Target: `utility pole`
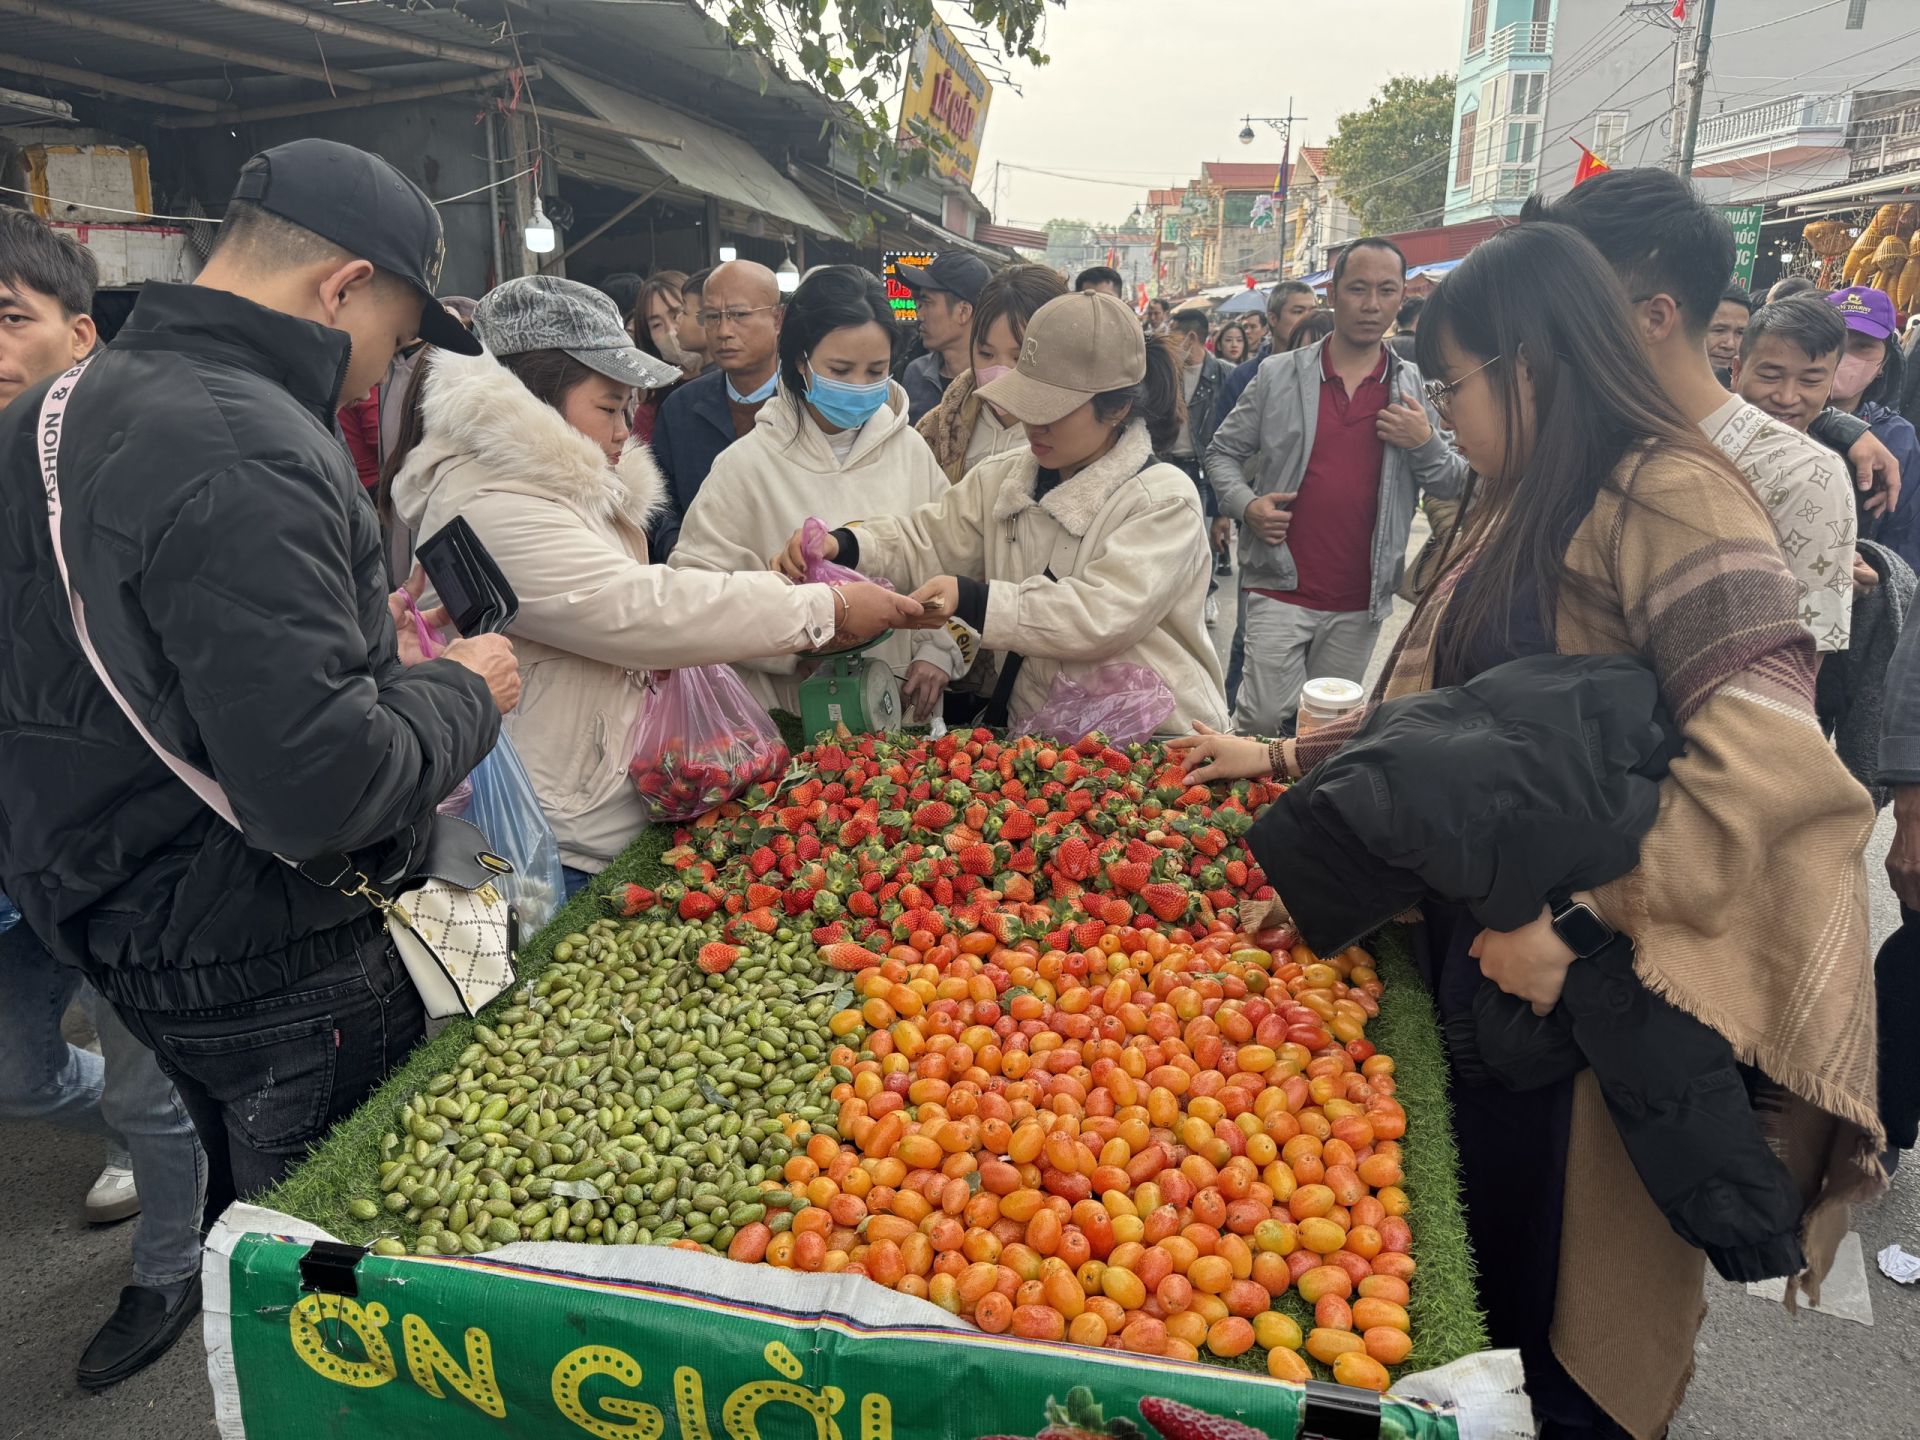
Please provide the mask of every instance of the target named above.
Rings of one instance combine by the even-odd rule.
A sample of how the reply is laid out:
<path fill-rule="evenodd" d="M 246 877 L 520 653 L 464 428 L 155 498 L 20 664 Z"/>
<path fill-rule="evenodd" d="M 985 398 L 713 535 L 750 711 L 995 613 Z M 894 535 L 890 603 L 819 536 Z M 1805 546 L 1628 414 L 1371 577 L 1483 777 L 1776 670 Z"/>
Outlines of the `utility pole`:
<path fill-rule="evenodd" d="M 1690 176 L 1693 166 L 1701 107 L 1707 74 L 1715 0 L 1700 0 L 1699 16 L 1694 29 L 1691 61 L 1685 79 L 1684 111 L 1676 113 L 1676 131 L 1673 148 L 1675 159 L 1674 169 L 1683 177 Z M 1685 55 L 1684 41 L 1680 52 Z"/>
<path fill-rule="evenodd" d="M 1279 212 L 1276 218 L 1279 252 L 1276 279 L 1284 279 L 1287 250 L 1287 228 L 1286 207 L 1290 188 L 1288 172 L 1291 152 L 1291 125 L 1307 118 L 1293 114 L 1293 99 L 1290 95 L 1287 115 L 1283 117 L 1245 117 L 1238 138 L 1242 144 L 1251 145 L 1255 138 L 1254 123 L 1262 123 L 1279 132 L 1283 138 L 1283 155 L 1276 181 L 1275 194 L 1279 202 Z"/>

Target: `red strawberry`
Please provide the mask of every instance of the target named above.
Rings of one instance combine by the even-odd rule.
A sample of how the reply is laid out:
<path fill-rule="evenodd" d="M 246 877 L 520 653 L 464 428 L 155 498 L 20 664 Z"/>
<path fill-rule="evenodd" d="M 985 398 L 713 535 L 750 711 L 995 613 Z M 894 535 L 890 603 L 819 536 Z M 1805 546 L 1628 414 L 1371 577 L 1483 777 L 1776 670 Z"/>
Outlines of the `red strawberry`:
<path fill-rule="evenodd" d="M 745 902 L 748 909 L 758 909 L 777 904 L 783 891 L 778 887 L 763 883 L 748 884 L 745 895 Z"/>
<path fill-rule="evenodd" d="M 646 887 L 635 884 L 626 884 L 616 891 L 606 895 L 603 900 L 624 917 L 631 917 L 654 907 L 658 899 L 656 893 Z"/>
<path fill-rule="evenodd" d="M 781 904 L 789 915 L 798 915 L 811 909 L 815 892 L 813 888 L 804 884 L 796 884 L 782 893 Z"/>
<path fill-rule="evenodd" d="M 755 877 L 763 876 L 777 865 L 778 857 L 770 846 L 761 846 L 754 851 L 749 859 L 749 869 Z"/>
<path fill-rule="evenodd" d="M 1125 858 L 1129 861 L 1152 865 L 1159 857 L 1161 852 L 1159 848 L 1137 837 L 1128 839 L 1125 848 Z"/>
<path fill-rule="evenodd" d="M 1149 865 L 1138 861 L 1110 862 L 1105 869 L 1109 881 L 1116 890 L 1126 893 L 1138 893 L 1151 881 L 1151 871 Z"/>
<path fill-rule="evenodd" d="M 779 917 L 770 907 L 759 907 L 746 912 L 740 919 L 761 933 L 771 934 L 779 927 Z"/>
<path fill-rule="evenodd" d="M 811 937 L 816 946 L 832 945 L 844 941 L 847 936 L 847 927 L 843 921 L 836 920 L 828 924 L 816 927 L 811 933 Z"/>
<path fill-rule="evenodd" d="M 880 965 L 884 962 L 884 957 L 860 945 L 844 941 L 823 947 L 818 952 L 823 960 L 832 968 L 843 971 L 858 971 Z"/>
<path fill-rule="evenodd" d="M 1054 862 L 1062 875 L 1071 880 L 1082 881 L 1092 876 L 1096 863 L 1092 850 L 1083 838 L 1075 836 L 1064 842 L 1055 854 Z"/>
<path fill-rule="evenodd" d="M 1139 1401 L 1139 1412 L 1168 1440 L 1270 1440 L 1265 1432 L 1227 1418 L 1213 1415 L 1162 1397 L 1147 1396 Z"/>
<path fill-rule="evenodd" d="M 911 828 L 938 832 L 946 829 L 953 821 L 955 812 L 952 806 L 942 801 L 931 801 L 920 806 L 911 816 Z"/>
<path fill-rule="evenodd" d="M 819 836 L 811 833 L 798 836 L 795 852 L 802 861 L 812 861 L 818 859 L 823 849 Z"/>
<path fill-rule="evenodd" d="M 1119 927 L 1130 925 L 1133 919 L 1133 911 L 1131 906 L 1123 900 L 1113 897 L 1105 900 L 1100 907 L 1101 918 L 1109 925 Z"/>
<path fill-rule="evenodd" d="M 1235 889 L 1243 889 L 1247 886 L 1250 874 L 1248 866 L 1245 861 L 1236 858 L 1226 862 L 1224 869 L 1228 884 Z"/>
<path fill-rule="evenodd" d="M 737 947 L 719 942 L 709 942 L 700 949 L 696 963 L 701 971 L 709 975 L 723 973 L 731 968 L 741 953 Z"/>
<path fill-rule="evenodd" d="M 1003 820 L 1000 831 L 1000 838 L 1012 842 L 1030 838 L 1035 832 L 1036 827 L 1034 817 L 1024 810 L 1016 809 L 1009 812 Z"/>
<path fill-rule="evenodd" d="M 1107 924 L 1102 920 L 1095 917 L 1079 922 L 1073 929 L 1073 943 L 1075 949 L 1084 950 L 1094 947 L 1107 932 Z"/>
<path fill-rule="evenodd" d="M 1038 869 L 1038 857 L 1032 846 L 1023 846 L 1014 852 L 1007 862 L 1007 868 L 1018 873 L 1030 875 Z"/>
<path fill-rule="evenodd" d="M 846 902 L 848 912 L 855 917 L 870 918 L 878 915 L 878 904 L 873 894 L 863 888 L 849 895 Z"/>
<path fill-rule="evenodd" d="M 983 843 L 975 843 L 967 846 L 959 852 L 957 858 L 963 872 L 973 875 L 984 876 L 993 873 L 995 866 L 994 852 L 991 847 Z"/>
<path fill-rule="evenodd" d="M 1140 895 L 1153 913 L 1162 921 L 1175 921 L 1184 917 L 1189 907 L 1190 899 L 1188 892 L 1180 885 L 1163 882 L 1146 885 Z"/>
<path fill-rule="evenodd" d="M 683 896 L 678 907 L 679 918 L 686 920 L 703 920 L 714 914 L 718 908 L 717 900 L 703 892 L 694 891 Z"/>

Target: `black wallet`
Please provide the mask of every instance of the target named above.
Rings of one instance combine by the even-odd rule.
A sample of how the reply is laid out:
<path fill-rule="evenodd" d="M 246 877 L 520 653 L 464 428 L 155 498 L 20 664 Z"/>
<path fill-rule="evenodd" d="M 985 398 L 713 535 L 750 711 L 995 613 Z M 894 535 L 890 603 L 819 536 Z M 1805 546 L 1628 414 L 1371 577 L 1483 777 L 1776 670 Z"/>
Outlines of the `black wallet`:
<path fill-rule="evenodd" d="M 463 636 L 504 632 L 517 614 L 517 597 L 498 566 L 464 517 L 458 517 L 416 547 L 416 555 L 439 602 L 446 608 L 456 631 Z"/>

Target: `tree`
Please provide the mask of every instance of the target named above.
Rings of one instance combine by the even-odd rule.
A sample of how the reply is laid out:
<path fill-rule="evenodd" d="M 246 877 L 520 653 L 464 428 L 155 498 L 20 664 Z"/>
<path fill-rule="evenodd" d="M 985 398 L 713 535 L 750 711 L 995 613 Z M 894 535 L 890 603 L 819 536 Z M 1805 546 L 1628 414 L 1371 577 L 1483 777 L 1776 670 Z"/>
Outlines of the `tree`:
<path fill-rule="evenodd" d="M 1338 190 L 1371 233 L 1385 233 L 1437 223 L 1444 208 L 1456 81 L 1451 75 L 1439 74 L 1430 77 L 1396 76 L 1390 79 L 1364 110 L 1343 114 L 1328 150 L 1328 164 L 1338 177 Z"/>
<path fill-rule="evenodd" d="M 803 78 L 844 108 L 842 138 L 860 159 L 863 183 L 872 184 L 894 175 L 924 173 L 929 158 L 946 144 L 936 132 L 914 136 L 917 144 L 899 146 L 888 102 L 905 88 L 915 38 L 935 17 L 933 0 L 700 0 L 725 24 L 735 41 L 790 62 Z M 995 35 L 1001 56 L 1043 66 L 1049 58 L 1037 48 L 1047 4 L 1064 5 L 1065 0 L 966 0 L 968 21 Z"/>

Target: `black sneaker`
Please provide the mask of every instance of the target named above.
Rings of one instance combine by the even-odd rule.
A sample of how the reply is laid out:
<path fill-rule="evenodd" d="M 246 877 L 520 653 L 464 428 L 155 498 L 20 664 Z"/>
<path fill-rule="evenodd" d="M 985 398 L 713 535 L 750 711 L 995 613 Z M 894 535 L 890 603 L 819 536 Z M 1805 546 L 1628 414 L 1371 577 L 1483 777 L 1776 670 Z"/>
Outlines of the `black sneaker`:
<path fill-rule="evenodd" d="M 196 1275 L 176 1302 L 170 1305 L 164 1292 L 141 1286 L 124 1286 L 115 1312 L 93 1339 L 79 1362 L 77 1378 L 82 1389 L 99 1390 L 112 1386 L 138 1372 L 166 1352 L 199 1311 L 201 1302 L 201 1281 Z"/>

